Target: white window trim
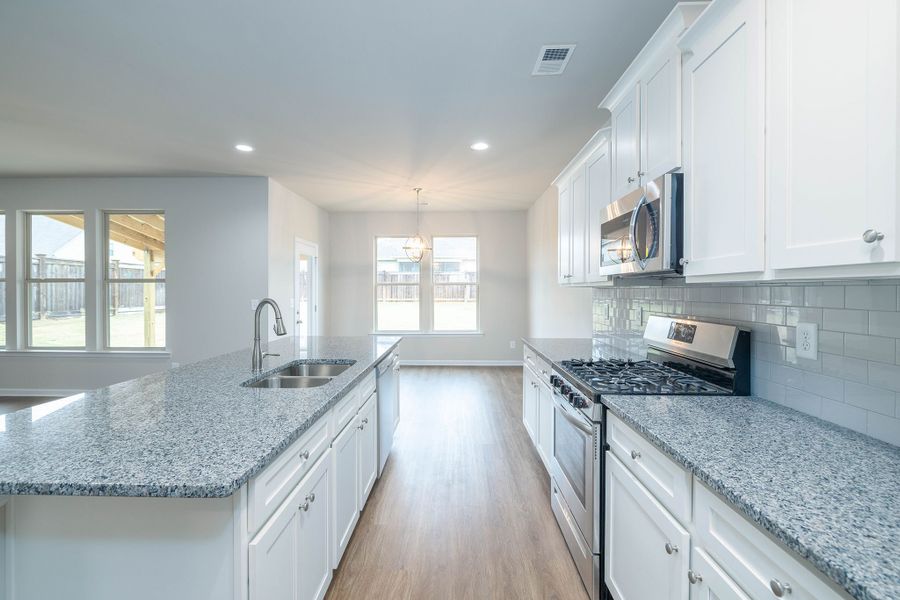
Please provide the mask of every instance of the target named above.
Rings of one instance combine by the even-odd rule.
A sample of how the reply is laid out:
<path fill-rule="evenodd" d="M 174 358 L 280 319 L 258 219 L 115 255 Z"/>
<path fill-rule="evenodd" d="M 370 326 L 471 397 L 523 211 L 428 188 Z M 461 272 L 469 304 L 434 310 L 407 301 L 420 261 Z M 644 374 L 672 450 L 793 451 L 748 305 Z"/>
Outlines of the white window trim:
<path fill-rule="evenodd" d="M 395 335 L 425 337 L 449 337 L 484 336 L 481 326 L 481 280 L 480 237 L 474 234 L 430 235 L 432 250 L 428 251 L 420 263 L 419 280 L 418 284 L 382 284 L 377 282 L 378 268 L 377 239 L 388 238 L 409 239 L 410 235 L 387 234 L 383 235 L 376 234 L 373 239 L 372 250 L 373 278 L 372 335 Z M 472 330 L 434 330 L 434 254 L 433 247 L 435 238 L 474 238 L 476 242 L 476 281 L 475 285 L 476 289 L 476 328 Z M 378 287 L 387 285 L 419 286 L 419 328 L 412 330 L 382 330 L 377 328 L 378 320 Z"/>

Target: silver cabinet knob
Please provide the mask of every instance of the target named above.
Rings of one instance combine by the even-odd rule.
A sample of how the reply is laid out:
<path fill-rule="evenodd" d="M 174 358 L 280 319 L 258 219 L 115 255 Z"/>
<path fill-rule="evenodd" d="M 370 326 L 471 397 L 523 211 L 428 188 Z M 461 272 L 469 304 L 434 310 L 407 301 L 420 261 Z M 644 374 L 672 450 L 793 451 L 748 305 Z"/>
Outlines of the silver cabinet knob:
<path fill-rule="evenodd" d="M 309 510 L 310 503 L 308 500 L 299 506 L 299 510 L 306 512 Z"/>
<path fill-rule="evenodd" d="M 631 458 L 634 460 L 637 460 L 642 457 L 640 452 L 636 450 L 632 450 L 630 454 L 631 454 Z"/>
<path fill-rule="evenodd" d="M 632 183 L 636 180 L 635 177 L 631 177 L 631 176 L 627 177 L 627 183 Z"/>
<path fill-rule="evenodd" d="M 770 587 L 774 596 L 780 598 L 784 597 L 786 594 L 790 594 L 793 591 L 789 583 L 781 583 L 778 579 L 774 578 L 770 582 Z"/>
<path fill-rule="evenodd" d="M 642 177 L 646 175 L 646 172 L 640 171 L 638 171 L 637 175 L 638 177 Z"/>
<path fill-rule="evenodd" d="M 314 502 L 316 498 L 315 493 L 313 492 L 306 498 L 310 501 L 308 502 Z"/>
<path fill-rule="evenodd" d="M 678 260 L 679 265 L 683 266 L 689 263 L 689 261 L 683 257 Z"/>
<path fill-rule="evenodd" d="M 679 550 L 678 546 L 667 542 L 665 545 L 665 550 L 667 554 L 671 555 L 677 553 Z"/>
<path fill-rule="evenodd" d="M 698 573 L 692 570 L 688 570 L 687 576 L 690 584 L 696 584 L 702 581 L 702 576 Z"/>
<path fill-rule="evenodd" d="M 361 431 L 364 429 L 364 425 L 363 424 L 359 424 L 361 425 L 357 426 L 357 429 Z"/>
<path fill-rule="evenodd" d="M 868 229 L 862 234 L 863 241 L 870 244 L 884 239 L 884 233 L 880 232 L 873 229 Z"/>
<path fill-rule="evenodd" d="M 301 453 L 301 458 L 304 460 L 308 460 L 310 455 L 309 451 L 307 450 Z"/>
<path fill-rule="evenodd" d="M 368 424 L 369 421 L 368 418 L 364 418 L 362 421 L 363 424 Z"/>

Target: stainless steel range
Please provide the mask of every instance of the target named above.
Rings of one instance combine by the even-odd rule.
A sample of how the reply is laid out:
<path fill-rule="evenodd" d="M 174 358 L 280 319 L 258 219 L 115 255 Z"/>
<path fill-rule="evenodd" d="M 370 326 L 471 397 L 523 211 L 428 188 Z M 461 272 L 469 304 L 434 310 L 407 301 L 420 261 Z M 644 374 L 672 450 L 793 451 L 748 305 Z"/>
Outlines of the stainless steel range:
<path fill-rule="evenodd" d="M 575 358 L 554 363 L 551 381 L 554 391 L 554 443 L 551 464 L 552 507 L 584 584 L 592 599 L 599 600 L 607 597 L 602 573 L 603 515 L 606 437 L 604 395 L 749 395 L 750 333 L 734 326 L 663 317 L 651 316 L 645 330 L 644 340 L 648 348 L 645 359 L 609 357 Z"/>

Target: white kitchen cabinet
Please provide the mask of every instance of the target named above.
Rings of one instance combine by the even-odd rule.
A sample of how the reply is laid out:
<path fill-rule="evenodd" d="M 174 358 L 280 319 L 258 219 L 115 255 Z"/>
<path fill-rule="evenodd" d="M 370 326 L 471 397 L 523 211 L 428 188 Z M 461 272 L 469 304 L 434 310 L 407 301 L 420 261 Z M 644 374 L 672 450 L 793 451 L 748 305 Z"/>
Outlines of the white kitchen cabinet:
<path fill-rule="evenodd" d="M 577 169 L 573 177 L 571 185 L 572 193 L 571 244 L 571 277 L 568 283 L 575 284 L 584 283 L 586 270 L 586 238 L 587 216 L 587 202 L 585 168 Z"/>
<path fill-rule="evenodd" d="M 538 441 L 537 446 L 538 452 L 542 461 L 549 472 L 553 450 L 554 428 L 554 409 L 552 388 L 542 380 L 538 379 L 535 391 L 537 397 L 538 411 L 537 438 Z"/>
<path fill-rule="evenodd" d="M 689 595 L 687 573 L 689 566 L 689 534 L 629 471 L 614 455 L 606 452 L 605 563 L 605 580 L 615 600 L 687 600 Z"/>
<path fill-rule="evenodd" d="M 359 412 L 358 419 L 358 470 L 359 476 L 358 480 L 359 506 L 361 511 L 364 506 L 377 478 L 378 458 L 378 432 L 376 395 L 373 393 L 364 403 Z"/>
<path fill-rule="evenodd" d="M 602 245 L 600 225 L 604 219 L 605 212 L 612 199 L 611 192 L 611 170 L 609 143 L 604 139 L 596 150 L 589 157 L 585 166 L 587 205 L 587 223 L 585 229 L 585 282 L 592 283 L 606 281 L 607 277 L 600 274 Z"/>
<path fill-rule="evenodd" d="M 688 56 L 683 66 L 684 204 L 684 236 L 685 276 L 694 276 L 762 272 L 765 268 L 764 125 L 765 103 L 764 62 L 765 54 L 765 3 L 761 0 L 715 0 L 681 38 L 679 45 Z"/>
<path fill-rule="evenodd" d="M 572 277 L 573 264 L 572 257 L 572 189 L 571 182 L 567 182 L 559 187 L 558 206 L 558 234 L 557 239 L 558 261 L 558 280 L 560 284 L 569 284 Z"/>
<path fill-rule="evenodd" d="M 332 576 L 330 544 L 330 454 L 326 453 L 304 478 L 250 543 L 248 551 L 250 600 L 319 600 L 324 597 Z"/>
<path fill-rule="evenodd" d="M 862 0 L 853 3 L 807 0 L 770 0 L 766 3 L 767 53 L 767 165 L 770 232 L 769 257 L 773 269 L 875 264 L 898 260 L 897 144 L 898 6 L 896 0 Z M 883 239 L 866 242 L 862 235 L 869 229 L 883 233 Z"/>
<path fill-rule="evenodd" d="M 334 493 L 333 498 L 334 531 L 332 567 L 336 569 L 351 537 L 359 518 L 358 466 L 359 462 L 358 437 L 358 418 L 356 414 L 335 439 L 332 445 L 333 489 Z"/>
<path fill-rule="evenodd" d="M 530 368 L 526 367 L 523 372 L 523 423 L 533 443 L 538 444 L 538 413 L 539 409 L 538 400 L 538 385 L 537 378 L 533 373 Z"/>
<path fill-rule="evenodd" d="M 681 71 L 681 53 L 675 50 L 673 42 L 671 51 L 650 62 L 645 69 L 639 83 L 640 117 L 640 148 L 639 173 L 642 184 L 682 167 L 681 141 L 681 87 L 680 83 Z"/>
<path fill-rule="evenodd" d="M 640 85 L 634 84 L 632 90 L 621 98 L 618 103 L 610 108 L 611 116 L 611 136 L 610 141 L 612 161 L 612 197 L 617 199 L 637 189 L 640 184 L 640 160 L 639 147 L 640 125 Z"/>
<path fill-rule="evenodd" d="M 690 584 L 690 600 L 751 600 L 730 577 L 701 549 L 694 547 L 691 552 L 691 566 L 687 576 Z"/>

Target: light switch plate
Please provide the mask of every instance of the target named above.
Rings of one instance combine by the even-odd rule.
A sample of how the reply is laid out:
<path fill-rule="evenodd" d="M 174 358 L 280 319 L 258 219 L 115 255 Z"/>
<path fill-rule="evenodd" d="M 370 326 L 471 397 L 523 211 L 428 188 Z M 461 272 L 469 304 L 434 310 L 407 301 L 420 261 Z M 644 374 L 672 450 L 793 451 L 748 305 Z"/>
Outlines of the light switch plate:
<path fill-rule="evenodd" d="M 814 360 L 818 359 L 817 336 L 817 325 L 814 323 L 798 323 L 796 330 L 796 354 L 798 358 Z"/>
<path fill-rule="evenodd" d="M 509 345 L 511 350 L 516 348 L 516 344 L 515 340 L 510 340 Z"/>

